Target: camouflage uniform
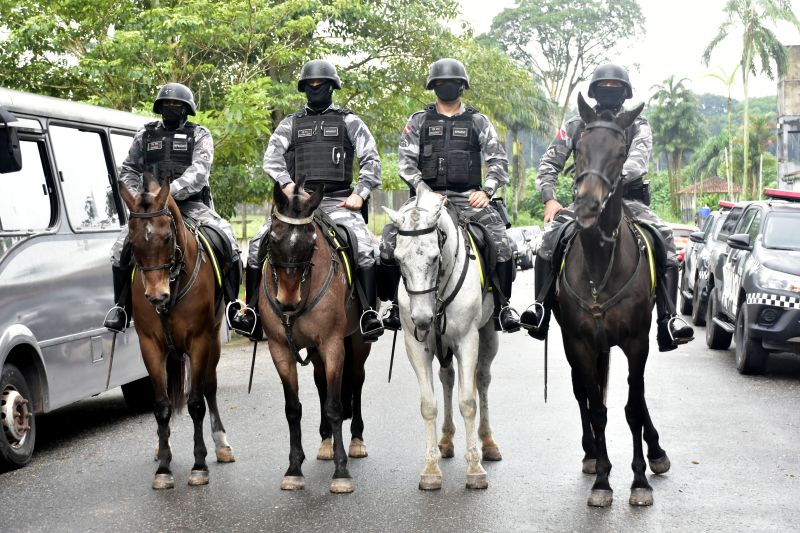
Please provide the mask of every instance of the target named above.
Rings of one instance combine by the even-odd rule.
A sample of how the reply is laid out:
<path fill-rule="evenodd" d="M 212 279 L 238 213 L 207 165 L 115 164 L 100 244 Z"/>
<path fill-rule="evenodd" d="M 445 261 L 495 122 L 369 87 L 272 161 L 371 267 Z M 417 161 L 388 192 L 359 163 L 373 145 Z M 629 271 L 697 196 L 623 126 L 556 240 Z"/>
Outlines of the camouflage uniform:
<path fill-rule="evenodd" d="M 194 199 L 209 185 L 209 176 L 213 160 L 213 142 L 210 132 L 202 126 L 194 125 L 195 142 L 192 157 L 192 165 L 179 177 L 170 183 L 170 193 L 183 214 L 202 224 L 214 226 L 222 230 L 229 239 L 234 254 L 238 259 L 239 253 L 238 242 L 230 224 L 212 209 L 200 201 Z M 143 128 L 137 132 L 127 157 L 122 165 L 120 179 L 133 194 L 141 191 L 143 186 L 144 152 L 143 140 L 145 129 Z M 111 262 L 115 267 L 126 266 L 120 265 L 123 249 L 127 244 L 128 227 L 124 225 L 111 251 Z"/>
<path fill-rule="evenodd" d="M 551 143 L 541 159 L 536 185 L 541 194 L 543 203 L 555 198 L 555 184 L 569 157 L 574 150 L 585 127 L 583 120 L 576 116 L 568 121 Z M 644 175 L 647 171 L 653 142 L 651 129 L 646 118 L 640 115 L 625 133 L 629 146 L 628 156 L 623 166 L 623 184 L 626 189 L 635 189 L 641 186 Z M 677 264 L 676 254 L 671 227 L 659 218 L 648 206 L 637 200 L 626 198 L 626 203 L 636 217 L 658 229 L 664 238 L 667 254 L 667 261 Z M 545 226 L 545 233 L 539 253 L 541 257 L 549 259 L 553 251 L 555 230 L 561 226 L 569 215 L 563 213 Z M 571 204 L 566 210 L 573 211 Z"/>
<path fill-rule="evenodd" d="M 345 126 L 359 164 L 359 176 L 354 191 L 366 201 L 372 191 L 381 185 L 381 163 L 376 143 L 371 133 L 363 121 L 353 113 L 346 113 L 344 117 Z M 373 266 L 375 261 L 374 242 L 361 213 L 344 207 L 337 207 L 349 194 L 338 196 L 324 196 L 320 208 L 336 222 L 353 229 L 358 239 L 358 268 L 368 268 Z M 288 116 L 280 123 L 271 136 L 264 157 L 263 168 L 281 188 L 293 181 L 288 169 L 285 155 L 291 144 L 295 114 Z M 261 239 L 270 229 L 272 219 L 268 218 L 249 244 L 248 267 L 258 268 L 258 249 Z M 340 109 L 333 104 L 323 114 Z"/>
<path fill-rule="evenodd" d="M 477 112 L 472 114 L 474 129 L 479 132 L 478 136 L 482 154 L 486 167 L 486 177 L 484 181 L 484 189 L 490 197 L 500 187 L 509 183 L 508 170 L 508 162 L 504 148 L 494 127 L 486 116 Z M 451 204 L 455 206 L 459 212 L 486 226 L 493 236 L 500 262 L 512 260 L 512 254 L 504 223 L 494 206 L 489 205 L 482 209 L 472 208 L 468 203 L 469 194 L 475 190 L 464 193 L 445 190 L 440 192 L 447 195 Z M 416 189 L 423 181 L 419 166 L 420 144 L 420 133 L 426 114 L 424 110 L 411 115 L 402 133 L 399 148 L 399 175 L 412 189 Z M 395 226 L 390 224 L 384 230 L 381 246 L 381 258 L 389 261 L 393 256 L 397 232 Z M 462 102 L 461 108 L 454 116 L 461 116 L 467 109 Z"/>

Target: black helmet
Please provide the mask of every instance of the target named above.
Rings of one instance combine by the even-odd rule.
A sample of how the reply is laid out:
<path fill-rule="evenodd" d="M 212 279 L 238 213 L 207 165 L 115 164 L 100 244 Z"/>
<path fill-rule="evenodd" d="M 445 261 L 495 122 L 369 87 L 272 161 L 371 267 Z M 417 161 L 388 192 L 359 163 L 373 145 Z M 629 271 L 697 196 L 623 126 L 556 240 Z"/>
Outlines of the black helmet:
<path fill-rule="evenodd" d="M 453 79 L 460 79 L 464 84 L 465 90 L 470 88 L 469 80 L 464 64 L 455 59 L 449 58 L 445 58 L 436 61 L 430 65 L 425 89 L 429 90 L 433 88 L 433 84 L 436 80 Z"/>
<path fill-rule="evenodd" d="M 333 85 L 335 89 L 341 89 L 341 81 L 333 64 L 325 60 L 312 60 L 305 63 L 301 70 L 298 82 L 298 92 L 304 92 L 303 86 L 306 81 L 316 79 L 324 79 L 332 81 Z"/>
<path fill-rule="evenodd" d="M 161 87 L 155 100 L 153 106 L 153 112 L 157 114 L 161 114 L 160 107 L 160 103 L 165 100 L 174 100 L 182 102 L 188 107 L 188 115 L 196 115 L 196 107 L 192 91 L 185 85 L 178 83 L 167 83 Z"/>
<path fill-rule="evenodd" d="M 597 67 L 594 72 L 591 79 L 588 94 L 589 98 L 594 98 L 594 88 L 599 81 L 610 80 L 620 81 L 626 88 L 625 96 L 626 100 L 633 97 L 632 90 L 628 74 L 625 68 L 615 64 L 608 63 Z"/>

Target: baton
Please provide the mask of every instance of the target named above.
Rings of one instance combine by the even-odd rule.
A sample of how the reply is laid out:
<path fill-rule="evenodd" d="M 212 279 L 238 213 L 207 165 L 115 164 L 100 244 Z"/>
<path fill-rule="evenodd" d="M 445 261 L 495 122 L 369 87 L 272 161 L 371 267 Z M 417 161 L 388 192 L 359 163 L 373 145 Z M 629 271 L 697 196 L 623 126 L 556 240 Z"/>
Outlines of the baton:
<path fill-rule="evenodd" d="M 256 338 L 254 341 L 254 346 L 252 355 L 251 368 L 248 387 L 248 394 L 250 394 L 252 387 L 256 354 L 258 343 L 259 342 Z"/>
<path fill-rule="evenodd" d="M 113 364 L 113 359 L 115 350 L 115 346 L 118 332 L 114 331 L 113 334 L 110 354 L 109 361 L 109 365 L 106 384 L 105 389 L 108 390 L 110 382 L 110 380 Z"/>
<path fill-rule="evenodd" d="M 388 382 L 390 383 L 391 381 L 393 365 L 393 362 L 395 351 L 397 336 L 397 329 L 396 331 L 395 329 L 392 343 L 392 347 L 390 361 L 390 366 L 388 376 Z"/>

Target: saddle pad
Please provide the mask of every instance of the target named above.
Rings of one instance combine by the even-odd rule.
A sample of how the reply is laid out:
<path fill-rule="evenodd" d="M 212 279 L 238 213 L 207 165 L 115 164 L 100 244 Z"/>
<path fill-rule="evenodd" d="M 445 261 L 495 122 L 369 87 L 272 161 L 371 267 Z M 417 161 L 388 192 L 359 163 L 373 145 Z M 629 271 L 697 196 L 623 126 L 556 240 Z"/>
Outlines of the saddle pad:
<path fill-rule="evenodd" d="M 317 209 L 314 214 L 314 219 L 320 227 L 324 234 L 329 244 L 341 258 L 345 267 L 345 271 L 348 279 L 348 284 L 352 286 L 357 263 L 358 245 L 357 237 L 352 229 L 346 226 L 338 224 L 334 221 L 322 209 Z"/>
<path fill-rule="evenodd" d="M 487 285 L 484 281 L 490 279 L 495 269 L 497 261 L 497 249 L 491 233 L 484 225 L 474 221 L 468 221 L 466 224 L 467 233 L 473 246 L 477 251 L 476 256 L 478 256 L 481 269 L 482 286 Z"/>
<path fill-rule="evenodd" d="M 193 219 L 185 218 L 185 223 L 192 232 L 197 231 L 199 239 L 204 249 L 211 261 L 213 267 L 218 288 L 222 288 L 222 271 L 220 267 L 220 258 L 224 259 L 224 264 L 230 263 L 229 256 L 230 256 L 228 239 L 217 228 L 207 225 L 198 225 Z"/>

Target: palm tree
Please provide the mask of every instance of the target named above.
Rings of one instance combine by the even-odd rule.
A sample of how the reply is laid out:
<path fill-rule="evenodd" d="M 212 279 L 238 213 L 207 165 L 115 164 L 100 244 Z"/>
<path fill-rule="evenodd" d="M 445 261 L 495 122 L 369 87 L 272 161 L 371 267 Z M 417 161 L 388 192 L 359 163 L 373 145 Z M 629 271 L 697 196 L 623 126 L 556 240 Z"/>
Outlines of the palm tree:
<path fill-rule="evenodd" d="M 713 50 L 737 28 L 741 33 L 742 43 L 742 53 L 740 61 L 744 95 L 743 138 L 743 153 L 744 173 L 743 193 L 747 194 L 749 131 L 748 125 L 749 117 L 748 85 L 750 74 L 757 75 L 756 58 L 760 59 L 760 71 L 774 80 L 773 62 L 779 75 L 784 75 L 787 65 L 787 53 L 775 34 L 766 24 L 781 21 L 789 22 L 800 30 L 800 21 L 794 13 L 789 0 L 728 0 L 724 9 L 727 19 L 721 24 L 717 34 L 707 46 L 703 54 L 704 63 L 708 66 Z"/>
<path fill-rule="evenodd" d="M 720 68 L 720 73 L 710 73 L 706 75 L 714 78 L 725 84 L 728 90 L 727 101 L 727 118 L 728 148 L 728 154 L 733 154 L 732 117 L 732 103 L 731 91 L 735 81 L 736 74 L 741 65 L 736 65 L 729 75 L 725 75 L 724 71 Z M 726 167 L 726 177 L 728 190 L 732 192 L 733 179 L 731 166 L 729 163 Z"/>

